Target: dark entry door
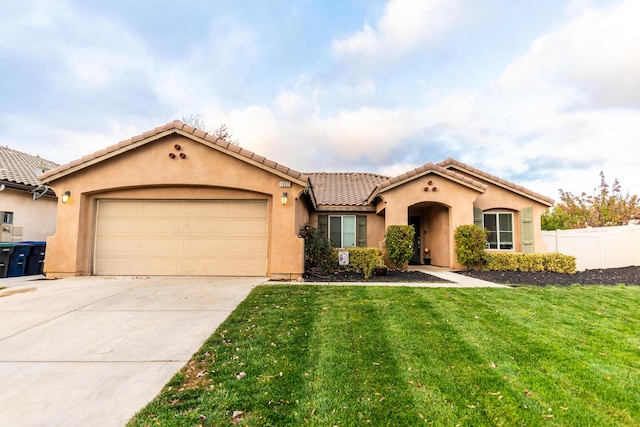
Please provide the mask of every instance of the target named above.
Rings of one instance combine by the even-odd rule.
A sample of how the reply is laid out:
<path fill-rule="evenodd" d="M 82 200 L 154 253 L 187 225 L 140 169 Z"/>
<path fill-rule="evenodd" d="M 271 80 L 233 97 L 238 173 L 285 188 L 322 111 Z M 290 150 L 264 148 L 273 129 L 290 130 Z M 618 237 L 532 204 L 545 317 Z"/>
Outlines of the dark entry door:
<path fill-rule="evenodd" d="M 420 240 L 421 232 L 420 228 L 421 218 L 417 216 L 409 216 L 409 225 L 413 226 L 415 231 L 413 243 L 413 255 L 410 261 L 411 264 L 420 264 L 420 257 L 421 251 L 420 253 L 421 244 Z"/>

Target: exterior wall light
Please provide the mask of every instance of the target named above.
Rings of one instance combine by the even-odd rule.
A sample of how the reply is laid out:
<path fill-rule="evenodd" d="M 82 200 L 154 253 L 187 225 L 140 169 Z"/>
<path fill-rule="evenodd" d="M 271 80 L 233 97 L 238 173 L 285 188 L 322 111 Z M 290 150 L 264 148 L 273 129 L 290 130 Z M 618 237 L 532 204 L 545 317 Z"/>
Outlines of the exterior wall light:
<path fill-rule="evenodd" d="M 287 204 L 288 198 L 288 193 L 283 191 L 281 199 L 281 203 L 283 206 Z"/>
<path fill-rule="evenodd" d="M 68 203 L 71 197 L 71 191 L 68 190 L 64 192 L 61 198 L 62 203 L 64 204 Z"/>

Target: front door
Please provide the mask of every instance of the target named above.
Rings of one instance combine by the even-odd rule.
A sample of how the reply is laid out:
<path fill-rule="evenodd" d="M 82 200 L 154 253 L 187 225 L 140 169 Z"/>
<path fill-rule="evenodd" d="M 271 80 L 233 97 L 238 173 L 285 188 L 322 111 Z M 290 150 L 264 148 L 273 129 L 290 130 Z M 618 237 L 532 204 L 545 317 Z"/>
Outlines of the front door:
<path fill-rule="evenodd" d="M 417 216 L 409 216 L 409 225 L 413 226 L 415 231 L 413 243 L 413 255 L 410 261 L 410 264 L 420 264 L 421 262 L 420 258 L 421 250 L 421 243 L 420 238 L 421 232 L 420 228 L 421 218 Z"/>

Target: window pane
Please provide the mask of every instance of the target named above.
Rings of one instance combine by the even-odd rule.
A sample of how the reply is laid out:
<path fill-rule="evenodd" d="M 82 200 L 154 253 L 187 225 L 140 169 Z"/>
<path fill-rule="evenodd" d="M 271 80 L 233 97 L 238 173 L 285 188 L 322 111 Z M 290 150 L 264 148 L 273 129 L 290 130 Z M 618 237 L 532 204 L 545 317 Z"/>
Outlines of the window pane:
<path fill-rule="evenodd" d="M 333 246 L 338 248 L 342 246 L 341 237 L 341 226 L 342 218 L 339 216 L 329 216 L 329 238 L 331 241 Z"/>
<path fill-rule="evenodd" d="M 356 220 L 355 216 L 344 216 L 342 219 L 342 231 L 343 247 L 352 247 L 356 246 L 356 235 L 355 231 L 356 225 Z"/>
<path fill-rule="evenodd" d="M 500 213 L 499 216 L 499 225 L 500 231 L 511 231 L 513 230 L 513 226 L 512 215 L 511 213 Z"/>
<path fill-rule="evenodd" d="M 485 213 L 483 216 L 484 224 L 484 228 L 491 232 L 490 233 L 487 238 L 488 242 L 488 249 L 498 249 L 498 239 L 497 241 L 498 236 L 497 231 L 496 214 L 490 213 Z"/>
<path fill-rule="evenodd" d="M 490 213 L 485 213 L 484 216 L 484 228 L 492 232 L 497 232 L 496 214 Z"/>

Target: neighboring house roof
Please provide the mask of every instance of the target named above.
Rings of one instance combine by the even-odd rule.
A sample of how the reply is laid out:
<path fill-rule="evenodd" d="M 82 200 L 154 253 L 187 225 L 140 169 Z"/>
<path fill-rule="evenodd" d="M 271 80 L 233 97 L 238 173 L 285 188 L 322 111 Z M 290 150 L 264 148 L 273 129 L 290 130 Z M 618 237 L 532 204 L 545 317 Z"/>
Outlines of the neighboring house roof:
<path fill-rule="evenodd" d="M 464 175 L 446 169 L 438 165 L 431 163 L 427 163 L 422 166 L 400 175 L 389 179 L 381 183 L 375 187 L 368 197 L 369 204 L 381 193 L 396 187 L 430 173 L 434 173 L 483 193 L 487 190 L 487 186 L 480 182 L 472 179 Z"/>
<path fill-rule="evenodd" d="M 339 207 L 364 207 L 369 206 L 368 197 L 376 186 L 389 179 L 389 177 L 371 173 L 351 172 L 330 173 L 324 172 L 307 173 L 315 200 L 316 207 L 320 209 L 324 208 Z"/>
<path fill-rule="evenodd" d="M 489 182 L 537 201 L 548 206 L 552 206 L 555 203 L 553 199 L 535 192 L 513 183 L 463 163 L 451 158 L 449 158 L 437 164 L 440 166 L 449 170 L 456 169 L 464 173 Z"/>
<path fill-rule="evenodd" d="M 42 158 L 38 156 L 35 156 L 5 147 L 0 146 L 0 182 L 8 186 L 24 189 L 34 189 L 38 187 L 40 183 L 37 177 L 42 172 L 59 166 L 58 164 Z"/>
<path fill-rule="evenodd" d="M 72 173 L 121 154 L 172 134 L 179 134 L 191 139 L 201 142 L 213 148 L 224 152 L 234 157 L 304 186 L 308 184 L 308 176 L 251 152 L 193 127 L 176 120 L 164 125 L 99 151 L 46 172 L 38 178 L 43 182 L 50 182 Z"/>

